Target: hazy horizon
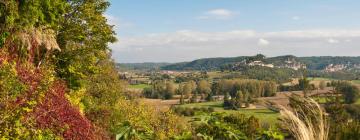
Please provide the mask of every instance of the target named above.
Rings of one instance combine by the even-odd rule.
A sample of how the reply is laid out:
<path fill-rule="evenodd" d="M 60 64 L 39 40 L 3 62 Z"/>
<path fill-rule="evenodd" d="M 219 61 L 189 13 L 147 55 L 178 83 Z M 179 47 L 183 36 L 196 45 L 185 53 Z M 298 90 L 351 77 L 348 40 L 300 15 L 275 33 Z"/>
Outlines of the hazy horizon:
<path fill-rule="evenodd" d="M 249 56 L 261 53 L 269 57 L 284 55 L 307 56 L 359 56 L 360 50 L 360 24 L 360 15 L 356 14 L 360 12 L 357 6 L 360 1 L 350 0 L 343 1 L 339 0 L 319 1 L 306 0 L 296 1 L 279 1 L 273 0 L 263 1 L 259 0 L 247 1 L 230 0 L 226 1 L 212 0 L 203 0 L 193 1 L 189 0 L 175 1 L 158 0 L 154 1 L 138 0 L 124 0 L 118 1 L 110 0 L 111 6 L 105 15 L 108 19 L 110 24 L 115 25 L 118 41 L 111 45 L 114 60 L 119 63 L 164 62 L 178 62 L 189 61 L 202 58 L 223 57 Z"/>
<path fill-rule="evenodd" d="M 224 57 L 212 57 L 196 58 L 191 60 L 185 61 L 168 62 L 164 61 L 154 61 L 146 62 L 148 61 L 140 62 L 115 62 L 117 63 L 126 64 L 143 63 L 173 63 L 190 62 L 196 60 L 202 59 L 217 58 L 228 58 L 241 57 L 243 56 L 226 56 Z M 331 56 L 327 55 L 327 56 L 326 55 L 320 56 L 299 56 L 293 55 L 293 56 L 297 57 L 360 57 L 360 55 L 348 56 L 336 56 L 338 55 Z M 285 55 L 270 56 L 264 55 L 268 58 L 270 57 L 287 56 L 292 54 L 283 54 Z M 254 56 L 258 54 L 253 54 L 255 55 L 242 55 L 245 56 Z"/>

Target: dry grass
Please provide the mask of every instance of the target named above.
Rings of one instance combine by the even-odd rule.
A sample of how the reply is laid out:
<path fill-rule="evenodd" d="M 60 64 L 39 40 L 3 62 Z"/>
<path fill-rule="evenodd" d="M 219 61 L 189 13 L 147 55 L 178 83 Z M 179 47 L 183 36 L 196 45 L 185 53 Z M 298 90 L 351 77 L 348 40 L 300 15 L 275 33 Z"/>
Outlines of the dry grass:
<path fill-rule="evenodd" d="M 60 48 L 57 43 L 56 39 L 56 35 L 54 31 L 50 29 L 40 28 L 34 28 L 30 29 L 16 33 L 15 34 L 16 37 L 21 44 L 22 47 L 27 47 L 28 51 L 29 50 L 36 45 L 43 45 L 48 51 L 51 50 L 60 50 Z"/>
<path fill-rule="evenodd" d="M 293 136 L 298 140 L 327 140 L 328 136 L 329 126 L 327 122 L 326 114 L 317 102 L 310 98 L 296 97 L 297 98 L 296 100 L 302 103 L 301 105 L 297 106 L 297 108 L 288 109 L 284 107 L 282 107 L 280 112 L 281 116 L 281 122 L 284 127 L 288 129 Z"/>

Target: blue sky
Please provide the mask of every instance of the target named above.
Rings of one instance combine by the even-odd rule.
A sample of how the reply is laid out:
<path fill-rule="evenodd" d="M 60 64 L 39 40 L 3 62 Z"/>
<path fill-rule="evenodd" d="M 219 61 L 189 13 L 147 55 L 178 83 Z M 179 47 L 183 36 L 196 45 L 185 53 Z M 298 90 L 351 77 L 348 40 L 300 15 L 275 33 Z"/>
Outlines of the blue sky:
<path fill-rule="evenodd" d="M 225 57 L 245 55 L 253 55 L 259 53 L 263 53 L 268 56 L 292 54 L 300 56 L 321 55 L 360 55 L 359 43 L 360 31 L 360 1 L 352 0 L 110 0 L 111 5 L 106 14 L 110 24 L 115 25 L 119 42 L 110 45 L 113 50 L 113 58 L 118 62 L 173 62 L 188 61 L 199 58 L 210 57 Z"/>

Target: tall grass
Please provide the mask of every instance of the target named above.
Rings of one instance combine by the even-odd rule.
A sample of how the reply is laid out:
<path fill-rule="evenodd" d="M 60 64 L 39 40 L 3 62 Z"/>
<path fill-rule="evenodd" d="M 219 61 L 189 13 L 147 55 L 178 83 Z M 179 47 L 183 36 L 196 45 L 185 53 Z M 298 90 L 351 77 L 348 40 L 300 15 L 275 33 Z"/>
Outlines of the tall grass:
<path fill-rule="evenodd" d="M 310 98 L 306 98 L 294 96 L 289 100 L 293 103 L 290 103 L 291 109 L 289 109 L 282 107 L 280 112 L 281 116 L 281 122 L 282 126 L 288 130 L 296 140 L 327 140 L 328 136 L 329 126 L 326 114 L 317 102 Z M 294 103 L 296 104 L 291 104 Z"/>

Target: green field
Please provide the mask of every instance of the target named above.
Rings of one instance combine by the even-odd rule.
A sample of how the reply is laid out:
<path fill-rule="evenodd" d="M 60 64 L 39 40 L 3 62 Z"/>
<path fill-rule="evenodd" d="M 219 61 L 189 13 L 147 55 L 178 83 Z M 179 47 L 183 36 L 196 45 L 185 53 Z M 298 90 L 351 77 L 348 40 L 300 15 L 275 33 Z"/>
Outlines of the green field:
<path fill-rule="evenodd" d="M 356 84 L 360 84 L 360 80 L 353 80 L 352 82 Z"/>
<path fill-rule="evenodd" d="M 149 87 L 150 87 L 150 85 L 144 84 L 138 84 L 136 85 L 129 85 L 129 88 L 136 89 L 143 89 Z"/>
<path fill-rule="evenodd" d="M 329 98 L 327 97 L 310 97 L 313 99 L 317 102 L 321 104 L 324 104 L 328 102 L 330 100 L 326 98 Z"/>
<path fill-rule="evenodd" d="M 330 101 L 326 98 L 328 97 L 312 97 L 314 100 L 321 104 L 324 104 L 328 101 Z M 360 99 L 358 99 L 354 104 L 360 105 Z M 342 102 L 343 102 L 343 99 L 339 100 Z"/>
<path fill-rule="evenodd" d="M 307 79 L 310 79 L 308 80 L 315 81 L 331 81 L 336 79 L 327 78 L 319 77 L 311 77 Z"/>
<path fill-rule="evenodd" d="M 278 120 L 278 118 L 280 114 L 271 110 L 267 109 L 249 109 L 231 110 L 224 110 L 223 106 L 222 105 L 223 102 L 222 101 L 218 101 L 216 102 L 212 102 L 196 103 L 181 105 L 183 107 L 200 107 L 198 108 L 205 107 L 212 107 L 214 108 L 216 112 L 235 113 L 241 113 L 249 116 L 253 116 L 257 118 L 259 118 L 262 123 L 273 124 L 275 124 Z"/>
<path fill-rule="evenodd" d="M 358 99 L 354 104 L 360 105 L 360 99 Z"/>

